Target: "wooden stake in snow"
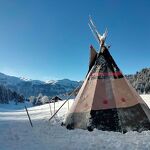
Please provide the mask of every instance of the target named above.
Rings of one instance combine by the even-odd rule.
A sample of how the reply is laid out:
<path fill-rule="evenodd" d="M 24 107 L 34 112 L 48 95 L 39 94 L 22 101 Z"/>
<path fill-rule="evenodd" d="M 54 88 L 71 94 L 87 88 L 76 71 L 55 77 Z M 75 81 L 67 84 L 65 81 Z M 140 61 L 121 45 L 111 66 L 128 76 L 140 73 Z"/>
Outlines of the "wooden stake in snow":
<path fill-rule="evenodd" d="M 54 115 L 55 113 L 55 99 L 54 101 Z"/>
<path fill-rule="evenodd" d="M 67 99 L 60 107 L 51 117 L 49 120 L 50 121 L 58 112 L 69 99 Z"/>
<path fill-rule="evenodd" d="M 81 86 L 80 84 L 76 89 L 72 91 L 72 92 L 68 97 L 66 100 L 60 107 L 51 117 L 49 120 L 50 121 L 59 111 L 64 105 L 68 100 L 69 102 L 69 98 L 73 95 L 76 90 L 77 92 L 77 88 L 78 90 Z"/>
<path fill-rule="evenodd" d="M 27 114 L 31 127 L 33 127 L 33 125 L 29 114 L 26 106 L 25 105 L 25 109 L 27 113 Z"/>
<path fill-rule="evenodd" d="M 50 111 L 51 117 L 52 115 L 51 104 L 49 100 L 49 105 Z"/>
<path fill-rule="evenodd" d="M 68 102 L 68 111 L 69 109 L 69 100 Z"/>

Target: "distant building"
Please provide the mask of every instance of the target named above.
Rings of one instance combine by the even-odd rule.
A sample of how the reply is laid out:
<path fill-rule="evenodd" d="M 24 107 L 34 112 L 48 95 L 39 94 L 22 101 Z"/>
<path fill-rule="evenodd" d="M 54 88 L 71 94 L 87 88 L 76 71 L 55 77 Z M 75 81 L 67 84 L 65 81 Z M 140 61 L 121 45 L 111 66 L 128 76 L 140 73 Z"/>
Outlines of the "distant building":
<path fill-rule="evenodd" d="M 62 100 L 60 97 L 56 96 L 55 96 L 51 98 L 50 102 L 57 102 Z"/>

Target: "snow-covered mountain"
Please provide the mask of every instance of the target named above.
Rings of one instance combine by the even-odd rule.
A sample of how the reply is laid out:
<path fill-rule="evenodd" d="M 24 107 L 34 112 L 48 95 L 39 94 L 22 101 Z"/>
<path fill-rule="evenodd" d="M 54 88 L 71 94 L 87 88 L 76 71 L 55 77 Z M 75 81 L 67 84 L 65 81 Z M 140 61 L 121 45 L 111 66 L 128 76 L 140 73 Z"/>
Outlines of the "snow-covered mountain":
<path fill-rule="evenodd" d="M 19 79 L 19 77 L 11 76 L 1 73 L 0 74 L 0 84 L 7 86 L 8 85 L 9 86 L 13 85 L 11 86 L 17 85 L 23 82 L 32 82 L 34 84 L 44 84 L 45 82 L 44 81 L 36 80 L 32 80 L 24 77 L 20 77 Z"/>
<path fill-rule="evenodd" d="M 33 80 L 21 77 L 21 78 L 16 77 L 3 74 L 4 73 L 0 73 L 0 85 L 5 85 L 3 86 L 7 87 L 12 90 L 15 91 L 20 94 L 26 96 L 24 97 L 34 96 L 38 96 L 39 92 L 40 93 L 44 94 L 42 95 L 53 96 L 67 93 L 69 92 L 76 88 L 81 82 L 76 81 L 72 81 L 68 79 L 58 80 L 52 80 L 44 82 L 44 81 L 37 80 Z"/>
<path fill-rule="evenodd" d="M 126 75 L 126 77 L 130 82 L 132 85 L 136 90 L 139 94 L 144 94 L 142 93 L 150 94 L 150 68 L 143 68 L 141 71 L 137 72 L 135 73 L 137 74 L 131 75 Z"/>

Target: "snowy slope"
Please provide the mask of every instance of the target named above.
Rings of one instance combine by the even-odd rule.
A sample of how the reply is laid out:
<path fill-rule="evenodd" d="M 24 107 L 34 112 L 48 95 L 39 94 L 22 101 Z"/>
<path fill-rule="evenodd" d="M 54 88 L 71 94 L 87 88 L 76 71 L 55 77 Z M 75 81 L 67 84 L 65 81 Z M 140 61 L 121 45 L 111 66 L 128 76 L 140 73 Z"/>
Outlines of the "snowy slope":
<path fill-rule="evenodd" d="M 25 111 L 22 106 L 17 106 L 13 105 L 3 105 L 3 109 L 0 104 L 0 150 L 59 150 L 116 150 L 150 150 L 150 131 L 145 131 L 141 133 L 133 132 L 129 132 L 125 134 L 104 131 L 94 130 L 93 132 L 89 132 L 85 130 L 78 129 L 69 131 L 65 128 L 60 126 L 61 123 L 64 118 L 69 106 L 72 104 L 73 100 L 69 100 L 69 105 L 66 103 L 64 107 L 60 111 L 56 117 L 50 122 L 48 120 L 51 115 L 50 110 L 49 103 L 41 106 L 31 107 L 28 108 L 33 124 L 33 129 L 30 125 Z M 150 95 L 142 95 L 143 98 L 146 99 L 146 103 L 150 106 Z M 63 102 L 57 102 L 56 105 L 56 110 L 61 106 Z M 50 104 L 53 113 L 54 104 Z"/>

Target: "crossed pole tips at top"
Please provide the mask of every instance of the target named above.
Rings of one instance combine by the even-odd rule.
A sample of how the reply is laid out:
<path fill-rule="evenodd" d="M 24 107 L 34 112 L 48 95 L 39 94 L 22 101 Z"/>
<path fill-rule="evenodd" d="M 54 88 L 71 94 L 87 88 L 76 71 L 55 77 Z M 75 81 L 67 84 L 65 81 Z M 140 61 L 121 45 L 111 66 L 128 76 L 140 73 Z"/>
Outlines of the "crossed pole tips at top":
<path fill-rule="evenodd" d="M 103 34 L 103 35 L 100 34 L 97 29 L 95 25 L 92 20 L 91 16 L 89 16 L 89 23 L 88 24 L 95 38 L 100 45 L 100 47 L 104 46 L 105 42 L 108 32 L 107 27 L 104 33 Z"/>

